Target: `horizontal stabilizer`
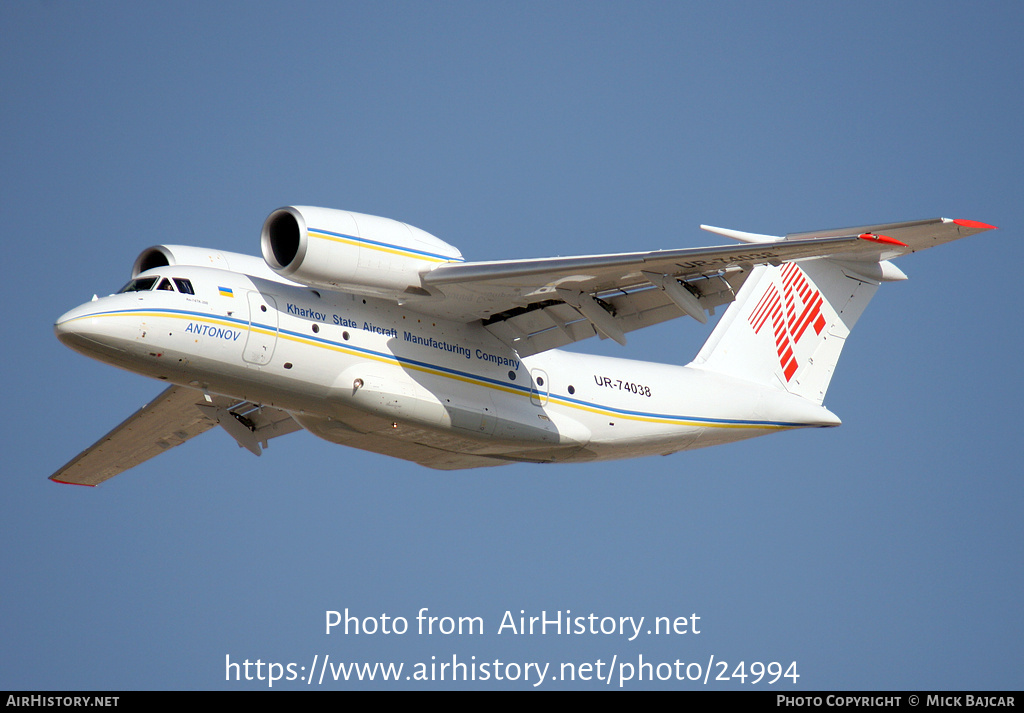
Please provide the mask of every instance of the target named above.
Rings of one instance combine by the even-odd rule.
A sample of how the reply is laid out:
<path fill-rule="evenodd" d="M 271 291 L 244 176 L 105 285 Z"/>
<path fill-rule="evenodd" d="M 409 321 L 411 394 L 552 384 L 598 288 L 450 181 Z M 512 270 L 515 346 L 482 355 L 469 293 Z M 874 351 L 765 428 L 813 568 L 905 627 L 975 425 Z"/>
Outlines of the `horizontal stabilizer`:
<path fill-rule="evenodd" d="M 773 236 L 715 227 L 701 224 L 700 228 L 706 231 L 743 242 L 750 243 L 769 243 L 783 240 L 783 236 Z"/>

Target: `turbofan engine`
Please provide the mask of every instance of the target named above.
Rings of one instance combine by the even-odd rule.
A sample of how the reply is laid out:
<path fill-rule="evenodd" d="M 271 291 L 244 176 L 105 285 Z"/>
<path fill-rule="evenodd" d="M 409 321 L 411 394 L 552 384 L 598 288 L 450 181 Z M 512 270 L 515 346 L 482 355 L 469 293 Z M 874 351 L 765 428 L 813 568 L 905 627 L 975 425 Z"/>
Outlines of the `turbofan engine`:
<path fill-rule="evenodd" d="M 263 224 L 261 239 L 262 253 L 267 264 L 279 275 L 306 285 L 346 289 L 358 293 L 399 299 L 430 294 L 422 288 L 420 276 L 442 264 L 463 261 L 462 255 L 457 249 L 432 235 L 410 225 L 389 219 L 346 211 L 306 206 L 289 206 L 273 211 Z"/>

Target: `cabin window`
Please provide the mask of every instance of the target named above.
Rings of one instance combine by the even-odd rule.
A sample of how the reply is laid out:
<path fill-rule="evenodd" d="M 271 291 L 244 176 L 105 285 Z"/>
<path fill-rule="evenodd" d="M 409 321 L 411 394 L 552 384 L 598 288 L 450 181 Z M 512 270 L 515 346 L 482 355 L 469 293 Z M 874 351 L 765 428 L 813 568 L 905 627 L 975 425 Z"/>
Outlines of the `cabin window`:
<path fill-rule="evenodd" d="M 171 282 L 168 278 L 163 278 L 156 289 L 166 291 L 175 291 L 173 286 Z"/>
<path fill-rule="evenodd" d="M 172 278 L 178 289 L 178 291 L 184 294 L 195 295 L 194 289 L 190 281 L 190 280 L 182 278 Z"/>

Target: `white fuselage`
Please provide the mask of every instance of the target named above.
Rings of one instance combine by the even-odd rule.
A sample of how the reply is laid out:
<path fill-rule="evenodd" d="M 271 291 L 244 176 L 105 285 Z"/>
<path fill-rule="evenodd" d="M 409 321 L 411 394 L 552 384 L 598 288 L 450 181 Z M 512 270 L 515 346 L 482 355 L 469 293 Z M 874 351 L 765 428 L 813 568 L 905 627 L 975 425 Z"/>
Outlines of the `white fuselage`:
<path fill-rule="evenodd" d="M 588 355 L 553 350 L 522 359 L 477 322 L 467 324 L 416 313 L 415 306 L 338 291 L 311 288 L 213 268 L 176 266 L 155 269 L 150 273 L 189 279 L 196 294 L 156 290 L 121 293 L 91 301 L 63 315 L 54 327 L 62 341 L 84 354 L 144 375 L 249 402 L 287 410 L 303 427 L 330 441 L 352 444 L 351 435 L 371 433 L 451 451 L 506 459 L 549 462 L 623 458 L 667 453 L 739 440 L 794 427 L 839 425 L 828 410 L 788 393 L 702 369 Z"/>

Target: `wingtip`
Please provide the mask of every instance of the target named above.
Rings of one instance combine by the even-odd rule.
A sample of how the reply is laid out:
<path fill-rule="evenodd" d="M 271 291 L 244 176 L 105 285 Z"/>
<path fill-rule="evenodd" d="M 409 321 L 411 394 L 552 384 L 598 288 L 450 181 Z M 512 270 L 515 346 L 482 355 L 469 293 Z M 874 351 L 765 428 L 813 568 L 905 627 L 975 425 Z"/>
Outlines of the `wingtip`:
<path fill-rule="evenodd" d="M 961 219 L 954 219 L 953 221 L 956 225 L 979 230 L 986 230 L 999 229 L 995 226 L 976 221 Z"/>
<path fill-rule="evenodd" d="M 61 480 L 55 477 L 51 476 L 49 479 L 53 482 L 61 484 L 74 485 L 82 486 L 87 487 L 96 487 L 96 484 L 84 483 L 80 483 L 68 481 Z"/>

